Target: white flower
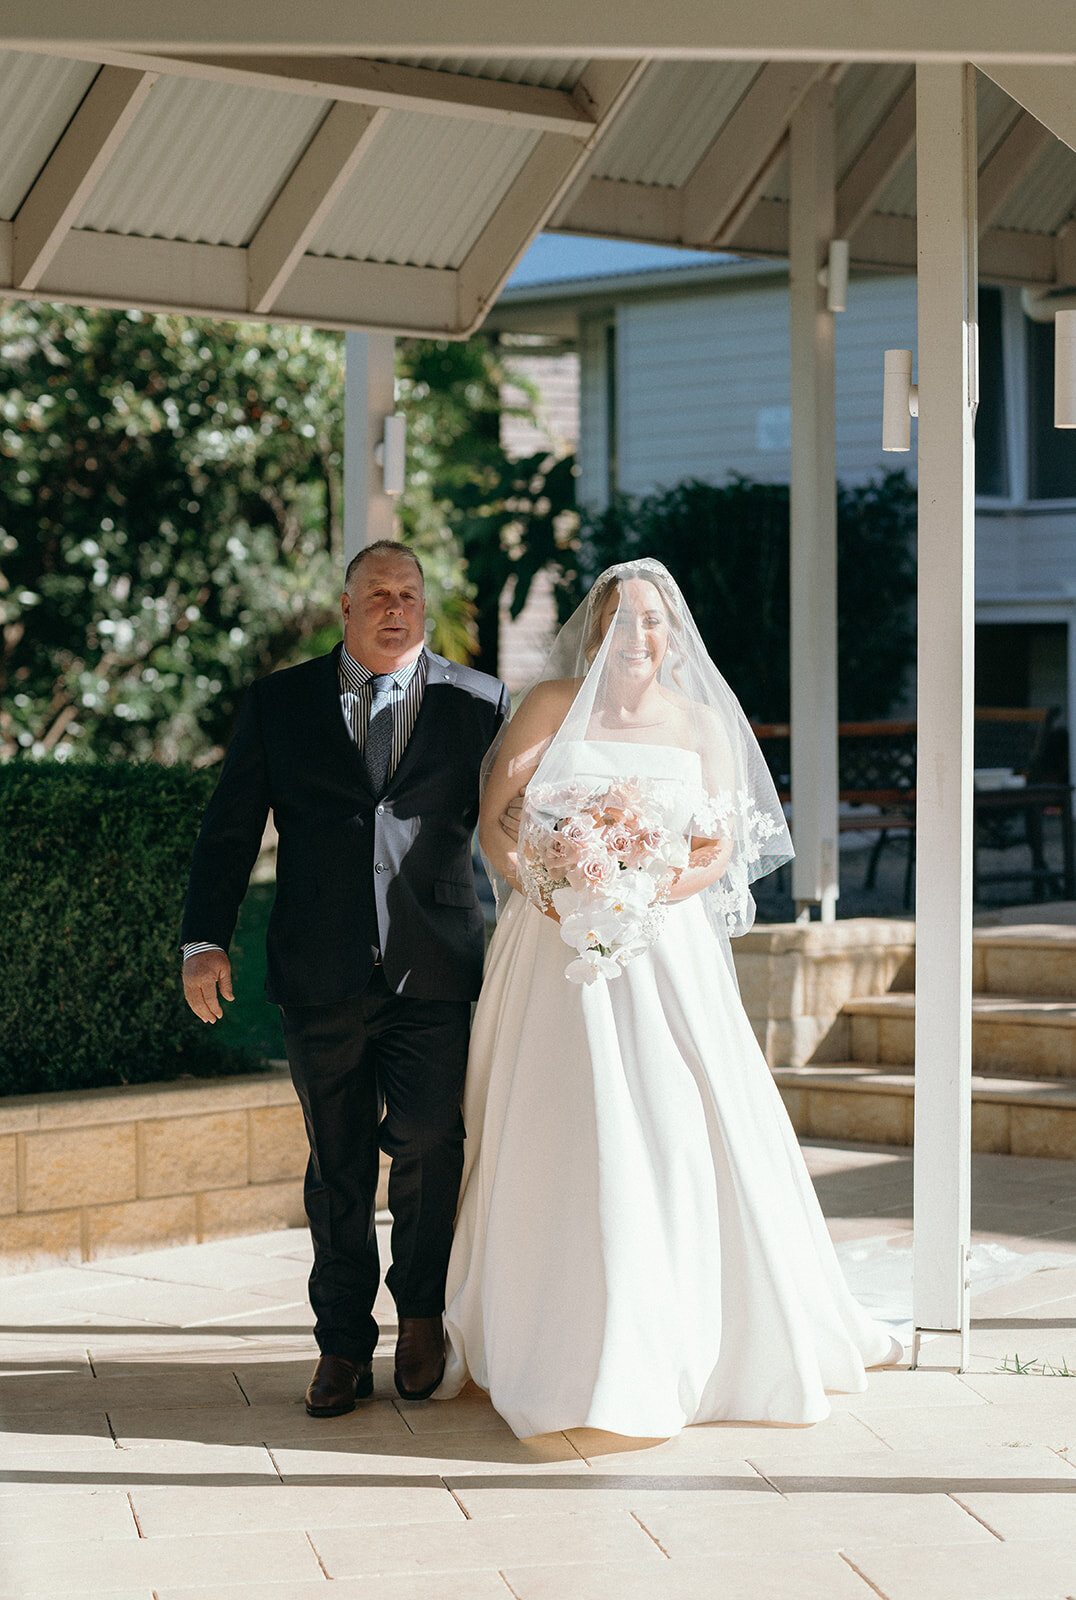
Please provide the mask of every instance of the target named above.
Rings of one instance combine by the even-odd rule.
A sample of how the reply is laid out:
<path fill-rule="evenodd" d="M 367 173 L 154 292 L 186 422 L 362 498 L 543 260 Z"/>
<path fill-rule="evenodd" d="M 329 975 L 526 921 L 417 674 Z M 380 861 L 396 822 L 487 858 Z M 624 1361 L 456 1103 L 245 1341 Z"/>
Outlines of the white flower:
<path fill-rule="evenodd" d="M 553 890 L 552 897 L 553 907 L 563 922 L 568 918 L 580 911 L 590 903 L 590 897 L 584 892 L 566 885 Z"/>
<path fill-rule="evenodd" d="M 601 978 L 614 978 L 620 975 L 620 964 L 614 959 L 603 956 L 599 951 L 588 951 L 577 959 L 569 963 L 566 969 L 566 976 L 569 981 L 589 985 Z"/>

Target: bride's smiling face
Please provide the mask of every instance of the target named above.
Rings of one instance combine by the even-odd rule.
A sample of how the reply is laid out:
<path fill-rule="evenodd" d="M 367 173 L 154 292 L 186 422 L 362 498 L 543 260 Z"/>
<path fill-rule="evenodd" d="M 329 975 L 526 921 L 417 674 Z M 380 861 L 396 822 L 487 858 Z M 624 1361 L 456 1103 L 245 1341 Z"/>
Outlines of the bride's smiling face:
<path fill-rule="evenodd" d="M 665 606 L 659 591 L 653 583 L 638 579 L 631 579 L 613 587 L 606 599 L 600 615 L 601 639 L 605 639 L 611 627 L 615 633 L 610 652 L 610 664 L 633 680 L 644 680 L 655 675 L 668 648 L 668 621 Z"/>

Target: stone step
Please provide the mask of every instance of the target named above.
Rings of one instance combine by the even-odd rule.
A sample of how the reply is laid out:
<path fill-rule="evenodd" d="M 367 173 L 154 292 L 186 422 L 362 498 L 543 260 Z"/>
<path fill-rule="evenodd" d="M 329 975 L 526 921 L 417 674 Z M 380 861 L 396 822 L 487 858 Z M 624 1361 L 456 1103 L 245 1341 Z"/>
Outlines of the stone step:
<path fill-rule="evenodd" d="M 976 993 L 1014 994 L 1057 999 L 1076 999 L 1076 924 L 1044 923 L 976 927 L 973 936 L 973 988 Z M 910 989 L 914 981 L 914 958 L 907 962 L 893 988 Z"/>
<path fill-rule="evenodd" d="M 913 1144 L 914 1074 L 852 1062 L 775 1069 L 773 1074 L 798 1136 L 902 1145 Z M 976 1150 L 1056 1158 L 1076 1158 L 1076 1084 L 1040 1077 L 1002 1079 L 974 1075 L 972 1079 L 972 1147 Z"/>
<path fill-rule="evenodd" d="M 1076 1079 L 1076 1002 L 1025 995 L 976 994 L 972 1002 L 972 1068 L 989 1076 Z M 875 1065 L 910 1066 L 914 1061 L 915 994 L 890 992 L 882 995 L 858 997 L 845 1002 L 842 1013 L 848 1023 L 849 1055 L 853 1061 Z"/>

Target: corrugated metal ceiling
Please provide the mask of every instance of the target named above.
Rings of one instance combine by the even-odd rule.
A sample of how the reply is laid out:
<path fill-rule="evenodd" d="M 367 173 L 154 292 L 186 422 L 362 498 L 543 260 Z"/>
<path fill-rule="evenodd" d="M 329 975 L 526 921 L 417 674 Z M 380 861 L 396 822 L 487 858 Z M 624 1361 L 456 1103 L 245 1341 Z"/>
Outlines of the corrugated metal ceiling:
<path fill-rule="evenodd" d="M 407 65 L 497 81 L 568 90 L 574 89 L 588 64 L 587 58 L 554 59 L 445 57 L 408 57 L 377 57 L 392 64 Z"/>
<path fill-rule="evenodd" d="M 1056 142 L 1049 146 L 1037 163 L 1032 177 L 1026 181 L 1009 200 L 998 216 L 996 226 L 1002 229 L 1016 229 L 1034 233 L 1057 234 L 1076 214 L 1076 152 Z"/>
<path fill-rule="evenodd" d="M 0 218 L 7 221 L 14 215 L 99 70 L 98 65 L 9 51 L 0 51 L 0 103 L 4 110 L 0 123 Z"/>
<path fill-rule="evenodd" d="M 759 62 L 727 62 L 665 61 L 652 64 L 625 110 L 599 145 L 587 170 L 589 176 L 675 187 L 683 186 L 759 72 Z"/>
<path fill-rule="evenodd" d="M 540 137 L 534 130 L 512 130 L 499 125 L 442 119 L 420 113 L 394 112 L 386 121 L 310 247 L 310 254 L 435 267 L 458 267 L 487 220 L 514 181 Z"/>
<path fill-rule="evenodd" d="M 310 97 L 164 76 L 155 85 L 80 218 L 77 226 L 95 231 L 227 245 L 245 244 L 331 105 Z"/>

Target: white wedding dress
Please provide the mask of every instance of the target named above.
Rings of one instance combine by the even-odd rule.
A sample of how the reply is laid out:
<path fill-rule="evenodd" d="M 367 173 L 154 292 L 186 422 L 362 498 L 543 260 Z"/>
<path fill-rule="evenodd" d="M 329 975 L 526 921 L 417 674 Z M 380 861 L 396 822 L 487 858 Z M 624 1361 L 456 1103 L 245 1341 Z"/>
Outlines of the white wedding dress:
<path fill-rule="evenodd" d="M 726 953 L 698 896 L 670 907 L 661 937 L 613 978 L 584 987 L 565 980 L 570 952 L 553 921 L 514 893 L 495 930 L 474 1025 L 464 1104 L 467 1138 L 464 1180 L 448 1279 L 446 1375 L 437 1398 L 452 1398 L 472 1376 L 519 1437 L 583 1425 L 635 1437 L 668 1437 L 688 1424 L 722 1419 L 805 1425 L 828 1415 L 827 1392 L 865 1389 L 865 1367 L 900 1359 L 900 1346 L 850 1298 L 791 1126 L 739 998 Z M 681 749 L 588 741 L 563 746 L 563 780 L 641 775 L 660 788 L 668 816 L 686 827 L 699 786 L 698 757 Z"/>

